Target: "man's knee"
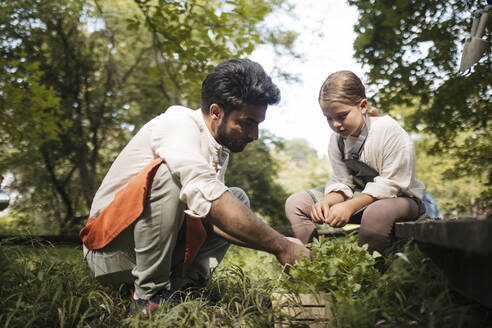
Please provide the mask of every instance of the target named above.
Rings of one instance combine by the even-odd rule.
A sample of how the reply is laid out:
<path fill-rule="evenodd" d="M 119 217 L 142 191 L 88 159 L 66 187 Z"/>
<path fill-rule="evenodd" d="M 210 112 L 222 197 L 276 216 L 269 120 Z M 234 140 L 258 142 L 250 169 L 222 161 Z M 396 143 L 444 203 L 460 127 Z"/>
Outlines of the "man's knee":
<path fill-rule="evenodd" d="M 230 187 L 229 190 L 232 194 L 242 202 L 249 208 L 250 208 L 250 202 L 249 198 L 244 190 L 238 187 Z"/>
<path fill-rule="evenodd" d="M 103 285 L 117 286 L 124 284 L 132 283 L 134 279 L 132 275 L 132 270 L 135 265 L 135 260 L 130 256 L 124 252 L 120 251 L 107 251 L 101 250 L 97 251 L 89 250 L 84 247 L 84 256 L 95 278 Z"/>

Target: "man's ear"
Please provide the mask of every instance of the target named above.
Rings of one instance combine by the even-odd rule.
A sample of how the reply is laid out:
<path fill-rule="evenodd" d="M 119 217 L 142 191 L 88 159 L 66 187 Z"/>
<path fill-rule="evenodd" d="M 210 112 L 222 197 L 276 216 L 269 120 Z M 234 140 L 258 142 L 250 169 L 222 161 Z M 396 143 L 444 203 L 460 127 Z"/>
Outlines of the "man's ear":
<path fill-rule="evenodd" d="M 224 114 L 224 112 L 220 106 L 218 104 L 214 103 L 210 105 L 209 110 L 209 114 L 213 121 L 214 120 L 221 120 Z"/>

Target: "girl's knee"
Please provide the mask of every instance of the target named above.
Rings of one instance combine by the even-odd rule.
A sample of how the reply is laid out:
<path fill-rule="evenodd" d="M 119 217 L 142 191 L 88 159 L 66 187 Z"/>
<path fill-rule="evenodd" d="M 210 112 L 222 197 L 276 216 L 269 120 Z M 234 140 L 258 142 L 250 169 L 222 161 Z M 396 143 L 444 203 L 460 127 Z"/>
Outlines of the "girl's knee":
<path fill-rule="evenodd" d="M 364 211 L 363 218 L 366 217 L 368 220 L 380 222 L 381 225 L 385 223 L 391 225 L 395 222 L 401 220 L 408 220 L 416 218 L 418 214 L 418 205 L 415 200 L 405 197 L 397 197 L 395 198 L 381 199 L 369 205 Z"/>
<path fill-rule="evenodd" d="M 285 203 L 285 207 L 286 213 L 289 213 L 303 211 L 306 207 L 310 207 L 314 202 L 306 191 L 302 191 L 293 194 L 288 197 Z"/>
<path fill-rule="evenodd" d="M 311 241 L 314 235 L 316 235 L 316 229 L 310 218 L 309 212 L 311 207 L 314 202 L 311 197 L 306 191 L 302 191 L 289 196 L 285 204 L 286 216 L 289 220 L 294 237 L 300 239 L 303 243 L 307 243 Z"/>
<path fill-rule="evenodd" d="M 369 205 L 363 212 L 359 234 L 359 245 L 369 244 L 368 248 L 370 252 L 376 250 L 380 251 L 389 246 L 391 242 L 394 223 L 400 219 L 411 215 L 410 207 L 408 202 L 413 200 L 397 198 L 379 200 Z"/>
<path fill-rule="evenodd" d="M 368 205 L 366 209 L 364 209 L 363 216 L 363 218 L 371 218 L 375 217 L 386 216 L 388 213 L 384 200 L 378 200 Z"/>

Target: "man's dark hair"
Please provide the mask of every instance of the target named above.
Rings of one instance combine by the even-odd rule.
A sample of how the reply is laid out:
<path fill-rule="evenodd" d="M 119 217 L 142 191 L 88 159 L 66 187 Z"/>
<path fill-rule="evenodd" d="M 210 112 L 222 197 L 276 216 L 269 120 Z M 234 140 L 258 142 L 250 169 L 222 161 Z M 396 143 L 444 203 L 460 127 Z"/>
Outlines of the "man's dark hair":
<path fill-rule="evenodd" d="M 260 64 L 247 59 L 240 59 L 234 58 L 219 64 L 205 79 L 202 84 L 202 101 L 201 108 L 204 113 L 208 115 L 210 106 L 215 103 L 223 109 L 226 116 L 234 110 L 239 110 L 243 104 L 260 105 L 270 105 L 277 104 L 280 100 L 280 90 L 266 73 Z"/>

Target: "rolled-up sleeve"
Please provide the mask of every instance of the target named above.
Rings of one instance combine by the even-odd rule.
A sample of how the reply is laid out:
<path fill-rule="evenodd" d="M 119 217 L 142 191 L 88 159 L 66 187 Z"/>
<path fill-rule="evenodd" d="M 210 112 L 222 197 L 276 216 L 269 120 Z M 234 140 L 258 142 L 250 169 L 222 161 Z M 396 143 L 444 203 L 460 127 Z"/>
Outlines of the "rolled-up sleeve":
<path fill-rule="evenodd" d="M 415 167 L 416 163 L 414 146 L 408 135 L 401 128 L 392 130 L 390 135 L 384 138 L 386 141 L 383 148 L 382 161 L 383 164 L 380 171 L 380 175 L 373 179 L 375 180 L 367 184 L 362 192 L 379 199 L 384 198 L 393 198 L 398 196 L 407 191 L 415 179 Z"/>
<path fill-rule="evenodd" d="M 329 148 L 328 150 L 330 162 L 332 169 L 329 180 L 325 186 L 325 195 L 331 192 L 335 191 L 339 191 L 344 193 L 347 198 L 351 198 L 353 195 L 353 190 L 355 186 L 353 183 L 353 180 L 345 164 L 342 160 L 341 154 L 338 148 L 337 141 L 337 135 L 333 132 L 330 137 Z"/>
<path fill-rule="evenodd" d="M 188 209 L 194 217 L 204 217 L 209 213 L 211 206 L 211 202 L 220 197 L 228 189 L 218 178 L 217 173 L 201 152 L 202 146 L 202 138 L 200 128 L 194 120 L 178 113 L 169 112 L 155 131 L 152 131 L 152 147 L 156 155 L 164 159 L 173 175 L 181 182 L 180 200 L 187 204 Z"/>

